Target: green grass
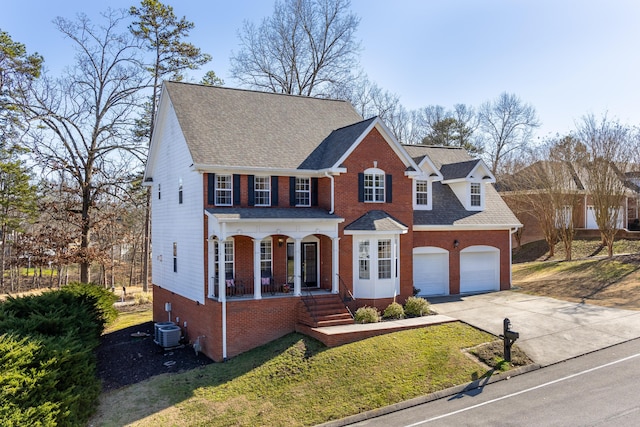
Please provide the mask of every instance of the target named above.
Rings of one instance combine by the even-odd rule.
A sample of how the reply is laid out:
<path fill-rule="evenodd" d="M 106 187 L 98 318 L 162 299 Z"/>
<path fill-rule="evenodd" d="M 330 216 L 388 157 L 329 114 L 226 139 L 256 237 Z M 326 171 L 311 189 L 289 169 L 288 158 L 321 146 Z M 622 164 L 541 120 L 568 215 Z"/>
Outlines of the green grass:
<path fill-rule="evenodd" d="M 143 305 L 139 306 L 135 306 L 129 311 L 123 312 L 119 312 L 118 316 L 115 322 L 106 328 L 105 333 L 113 332 L 119 330 L 151 321 L 152 321 L 152 312 L 149 307 L 149 305 Z"/>
<path fill-rule="evenodd" d="M 142 426 L 169 425 L 245 426 L 270 425 L 302 426 L 320 423 L 392 404 L 479 378 L 488 372 L 460 350 L 495 340 L 493 336 L 460 323 L 453 323 L 385 335 L 330 349 L 304 335 L 292 334 L 241 355 L 223 364 L 215 364 L 180 374 L 163 375 L 104 396 L 99 416 L 93 420 L 92 425 L 121 425 L 132 423 Z"/>

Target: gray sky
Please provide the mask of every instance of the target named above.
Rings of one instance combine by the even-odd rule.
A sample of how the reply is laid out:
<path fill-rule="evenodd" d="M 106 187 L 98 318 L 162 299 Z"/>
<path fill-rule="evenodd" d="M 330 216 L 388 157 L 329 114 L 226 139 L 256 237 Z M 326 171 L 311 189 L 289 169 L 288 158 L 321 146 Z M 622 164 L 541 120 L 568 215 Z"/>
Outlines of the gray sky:
<path fill-rule="evenodd" d="M 569 132 L 584 114 L 607 115 L 631 126 L 640 123 L 640 48 L 640 1 L 626 0 L 526 0 L 352 0 L 352 10 L 362 19 L 357 35 L 362 42 L 361 64 L 370 79 L 383 88 L 399 95 L 404 106 L 409 109 L 438 104 L 450 109 L 456 102 L 475 106 L 494 98 L 504 91 L 515 94 L 535 107 L 542 123 L 538 136 Z M 81 11 L 99 23 L 99 13 L 108 7 L 124 9 L 140 3 L 135 1 L 111 0 L 107 2 L 87 0 L 3 0 L 0 16 L 0 29 L 8 32 L 13 39 L 26 45 L 28 51 L 42 54 L 49 69 L 56 76 L 64 66 L 73 64 L 72 45 L 59 34 L 51 22 L 54 17 L 74 18 Z M 206 70 L 212 69 L 231 87 L 238 86 L 228 74 L 230 56 L 238 47 L 237 32 L 245 19 L 256 23 L 273 12 L 272 0 L 180 0 L 166 0 L 164 4 L 173 4 L 175 14 L 196 23 L 189 41 L 213 56 L 213 61 L 192 76 L 198 81 Z"/>

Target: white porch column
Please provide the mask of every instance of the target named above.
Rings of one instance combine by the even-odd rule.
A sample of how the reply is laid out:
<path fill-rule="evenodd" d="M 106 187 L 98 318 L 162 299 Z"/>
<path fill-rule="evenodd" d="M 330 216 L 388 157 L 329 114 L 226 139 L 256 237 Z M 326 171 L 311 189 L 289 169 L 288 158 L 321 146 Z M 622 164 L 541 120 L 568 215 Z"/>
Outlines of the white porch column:
<path fill-rule="evenodd" d="M 332 293 L 337 294 L 339 293 L 339 243 L 340 237 L 332 238 Z"/>
<path fill-rule="evenodd" d="M 302 280 L 301 275 L 302 270 L 301 259 L 302 255 L 301 250 L 301 245 L 302 239 L 296 237 L 294 240 L 294 296 L 301 296 L 301 289 L 302 285 L 301 280 Z"/>
<path fill-rule="evenodd" d="M 226 301 L 226 286 L 225 261 L 225 250 L 223 241 L 218 240 L 216 243 L 217 247 L 218 255 L 218 292 L 219 301 Z"/>
<path fill-rule="evenodd" d="M 261 239 L 253 239 L 254 247 L 254 261 L 253 265 L 254 277 L 254 299 L 262 299 L 261 290 L 261 282 L 260 259 L 260 247 Z"/>

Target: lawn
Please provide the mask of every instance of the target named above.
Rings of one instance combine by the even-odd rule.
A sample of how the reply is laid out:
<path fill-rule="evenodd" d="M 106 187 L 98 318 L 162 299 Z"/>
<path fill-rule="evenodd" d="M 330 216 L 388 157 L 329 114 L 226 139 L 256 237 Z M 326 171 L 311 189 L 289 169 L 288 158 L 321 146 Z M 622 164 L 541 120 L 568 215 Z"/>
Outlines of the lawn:
<path fill-rule="evenodd" d="M 303 426 L 320 423 L 392 404 L 477 379 L 492 372 L 461 350 L 496 340 L 493 336 L 460 323 L 454 323 L 389 334 L 334 348 L 327 348 L 317 341 L 300 334 L 293 334 L 219 364 L 214 364 L 179 374 L 166 374 L 102 396 L 99 412 L 90 425 L 112 426 L 131 425 L 147 426 L 166 425 L 248 426 L 263 425 Z"/>
<path fill-rule="evenodd" d="M 581 302 L 604 306 L 636 310 L 640 310 L 640 240 L 617 240 L 614 246 L 614 257 L 608 259 L 599 248 L 599 240 L 576 240 L 573 249 L 573 261 L 563 261 L 563 250 L 556 245 L 556 255 L 549 259 L 544 242 L 534 242 L 524 246 L 515 252 L 512 279 L 513 288 L 523 292 L 577 302 Z"/>

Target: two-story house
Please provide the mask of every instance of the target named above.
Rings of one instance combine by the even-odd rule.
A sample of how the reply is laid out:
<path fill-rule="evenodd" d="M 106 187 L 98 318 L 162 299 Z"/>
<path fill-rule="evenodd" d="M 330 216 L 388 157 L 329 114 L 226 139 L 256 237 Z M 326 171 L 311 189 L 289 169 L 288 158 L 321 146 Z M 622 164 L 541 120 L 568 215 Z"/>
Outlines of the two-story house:
<path fill-rule="evenodd" d="M 509 289 L 511 280 L 511 234 L 521 225 L 492 186 L 496 180 L 483 162 L 456 148 L 401 145 L 378 117 L 363 120 L 348 102 L 180 83 L 164 83 L 145 175 L 145 184 L 152 188 L 152 274 L 155 321 L 175 320 L 193 343 L 196 339 L 203 352 L 217 362 L 292 332 L 319 300 L 344 295 L 351 296 L 350 309 L 365 305 L 385 308 L 394 298 L 402 303 L 414 293 L 414 286 L 424 296 L 480 292 Z"/>

